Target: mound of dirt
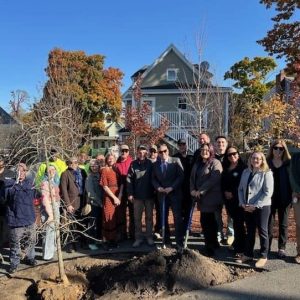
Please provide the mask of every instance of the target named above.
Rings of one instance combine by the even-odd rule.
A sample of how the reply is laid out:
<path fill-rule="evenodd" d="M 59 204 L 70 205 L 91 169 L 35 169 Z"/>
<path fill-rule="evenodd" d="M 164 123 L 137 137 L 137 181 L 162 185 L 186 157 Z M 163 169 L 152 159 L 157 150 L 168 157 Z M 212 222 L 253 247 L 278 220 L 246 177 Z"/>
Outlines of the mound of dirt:
<path fill-rule="evenodd" d="M 121 293 L 129 293 L 140 296 L 156 296 L 165 292 L 184 292 L 193 290 L 206 288 L 212 285 L 222 284 L 233 280 L 233 275 L 228 267 L 221 263 L 206 257 L 193 250 L 184 250 L 183 253 L 178 253 L 174 250 L 168 249 L 156 251 L 139 258 L 134 258 L 128 261 L 115 266 L 107 266 L 103 268 L 93 268 L 88 272 L 87 276 L 90 282 L 90 286 L 96 295 L 103 295 Z"/>

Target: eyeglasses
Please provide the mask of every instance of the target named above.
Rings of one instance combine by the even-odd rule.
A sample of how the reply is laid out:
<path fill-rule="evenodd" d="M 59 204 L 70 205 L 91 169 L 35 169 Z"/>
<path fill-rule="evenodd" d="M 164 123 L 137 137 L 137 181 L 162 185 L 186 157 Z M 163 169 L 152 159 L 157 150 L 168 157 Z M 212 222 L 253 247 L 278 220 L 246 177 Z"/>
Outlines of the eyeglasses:
<path fill-rule="evenodd" d="M 284 147 L 282 147 L 274 146 L 273 149 L 274 150 L 284 151 Z"/>
<path fill-rule="evenodd" d="M 255 157 L 250 158 L 253 160 L 261 161 L 262 159 L 263 158 Z"/>
<path fill-rule="evenodd" d="M 227 156 L 228 157 L 234 156 L 238 154 L 238 152 L 231 152 L 233 153 L 228 153 Z"/>
<path fill-rule="evenodd" d="M 179 146 L 186 145 L 186 143 L 178 143 Z"/>
<path fill-rule="evenodd" d="M 121 152 L 124 153 L 128 152 L 130 150 L 126 149 L 122 149 Z"/>
<path fill-rule="evenodd" d="M 152 150 L 151 148 L 150 153 L 157 153 L 157 151 L 153 149 Z"/>
<path fill-rule="evenodd" d="M 160 149 L 159 154 L 167 153 L 168 150 L 166 149 L 165 150 L 161 150 Z"/>

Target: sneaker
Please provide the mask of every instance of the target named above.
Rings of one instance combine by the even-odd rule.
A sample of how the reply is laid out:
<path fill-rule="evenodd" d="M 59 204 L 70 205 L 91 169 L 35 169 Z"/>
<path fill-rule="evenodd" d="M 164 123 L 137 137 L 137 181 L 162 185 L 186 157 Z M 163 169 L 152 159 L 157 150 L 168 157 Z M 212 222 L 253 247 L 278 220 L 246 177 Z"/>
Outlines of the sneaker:
<path fill-rule="evenodd" d="M 267 258 L 262 258 L 258 259 L 259 260 L 255 263 L 255 267 L 258 268 L 263 268 L 265 265 L 267 261 Z"/>
<path fill-rule="evenodd" d="M 300 264 L 300 254 L 297 254 L 297 255 L 294 259 L 297 264 Z"/>
<path fill-rule="evenodd" d="M 97 245 L 93 244 L 88 244 L 88 248 L 93 251 L 98 250 L 99 249 Z"/>
<path fill-rule="evenodd" d="M 286 257 L 286 253 L 284 249 L 279 249 L 277 254 L 278 258 L 285 258 Z"/>
<path fill-rule="evenodd" d="M 245 255 L 243 254 L 238 258 L 237 258 L 236 262 L 239 263 L 243 263 L 248 262 L 253 260 L 253 258 Z"/>
<path fill-rule="evenodd" d="M 143 241 L 138 239 L 138 240 L 135 241 L 132 246 L 133 248 L 137 248 L 140 247 L 143 242 Z"/>
<path fill-rule="evenodd" d="M 161 234 L 159 232 L 155 232 L 154 235 L 154 239 L 157 240 L 162 238 Z"/>
<path fill-rule="evenodd" d="M 228 236 L 227 239 L 227 245 L 230 246 L 233 244 L 234 240 L 234 236 Z"/>
<path fill-rule="evenodd" d="M 154 242 L 152 238 L 150 237 L 147 238 L 147 243 L 149 246 L 153 246 L 154 244 Z"/>
<path fill-rule="evenodd" d="M 18 266 L 11 265 L 9 269 L 8 268 L 8 273 L 11 274 L 15 273 L 17 270 Z"/>

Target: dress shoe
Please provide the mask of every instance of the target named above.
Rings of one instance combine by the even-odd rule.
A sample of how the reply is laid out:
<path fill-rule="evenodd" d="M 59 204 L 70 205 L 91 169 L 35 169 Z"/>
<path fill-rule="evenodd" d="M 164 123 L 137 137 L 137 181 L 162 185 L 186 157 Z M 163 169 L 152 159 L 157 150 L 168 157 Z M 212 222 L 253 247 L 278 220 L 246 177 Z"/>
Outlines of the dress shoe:
<path fill-rule="evenodd" d="M 34 259 L 30 259 L 26 258 L 21 262 L 23 263 L 30 266 L 36 266 L 37 265 L 37 261 Z"/>

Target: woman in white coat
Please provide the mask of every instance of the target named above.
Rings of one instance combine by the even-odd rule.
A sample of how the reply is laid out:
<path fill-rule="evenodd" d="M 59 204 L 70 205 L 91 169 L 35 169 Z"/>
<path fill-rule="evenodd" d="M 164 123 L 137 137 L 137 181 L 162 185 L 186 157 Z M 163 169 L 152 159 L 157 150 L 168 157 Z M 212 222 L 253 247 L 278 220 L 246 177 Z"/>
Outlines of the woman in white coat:
<path fill-rule="evenodd" d="M 274 181 L 272 172 L 269 168 L 264 153 L 255 151 L 250 156 L 248 162 L 248 168 L 243 171 L 238 191 L 239 197 L 239 205 L 244 209 L 246 228 L 247 228 L 246 247 L 245 252 L 238 261 L 244 263 L 244 262 L 253 260 L 253 253 L 255 242 L 256 229 L 258 229 L 260 241 L 260 257 L 254 266 L 261 268 L 266 264 L 269 249 L 268 226 L 268 222 L 271 210 L 271 199 L 273 192 Z"/>

